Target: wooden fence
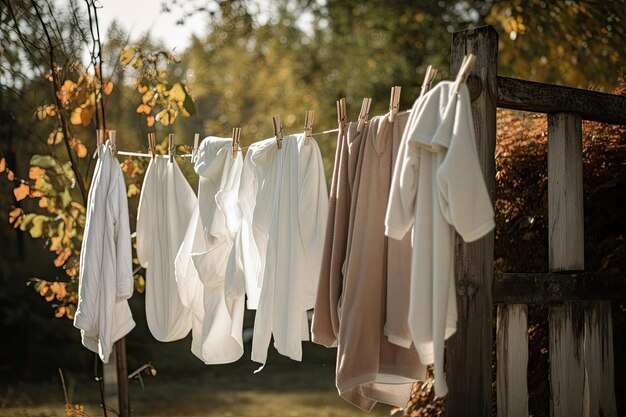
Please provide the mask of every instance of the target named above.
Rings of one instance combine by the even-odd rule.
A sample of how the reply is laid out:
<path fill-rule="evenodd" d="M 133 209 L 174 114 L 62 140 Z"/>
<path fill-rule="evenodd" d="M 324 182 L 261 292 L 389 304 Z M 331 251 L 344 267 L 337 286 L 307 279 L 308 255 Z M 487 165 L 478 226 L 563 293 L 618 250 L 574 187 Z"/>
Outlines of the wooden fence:
<path fill-rule="evenodd" d="M 497 76 L 498 36 L 493 26 L 484 27 L 453 33 L 450 74 L 457 74 L 465 54 L 472 53 L 478 58 L 468 78 L 478 150 L 485 179 L 493 200 L 495 188 L 496 107 L 548 114 L 549 274 L 493 274 L 494 232 L 469 245 L 456 237 L 456 279 L 459 314 L 458 332 L 448 341 L 446 356 L 447 378 L 449 388 L 447 412 L 449 416 L 490 416 L 492 412 L 492 357 L 494 306 L 497 306 L 496 341 L 497 368 L 496 377 L 497 416 L 528 416 L 528 389 L 527 385 L 528 339 L 527 304 L 549 304 L 549 335 L 550 379 L 550 416 L 617 416 L 614 384 L 613 343 L 610 299 L 626 297 L 626 274 L 600 274 L 585 271 L 584 258 L 582 119 L 626 125 L 626 97 Z"/>

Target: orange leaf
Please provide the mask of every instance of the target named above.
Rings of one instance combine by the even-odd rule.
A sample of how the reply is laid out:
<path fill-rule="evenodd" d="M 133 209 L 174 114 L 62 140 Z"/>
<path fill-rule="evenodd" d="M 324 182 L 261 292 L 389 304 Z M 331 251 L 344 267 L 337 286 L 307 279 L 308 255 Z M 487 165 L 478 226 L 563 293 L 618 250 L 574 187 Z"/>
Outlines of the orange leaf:
<path fill-rule="evenodd" d="M 46 173 L 46 171 L 42 168 L 35 166 L 31 166 L 29 170 L 29 178 L 33 180 L 37 180 L 38 179 Z"/>
<path fill-rule="evenodd" d="M 0 160 L 0 173 L 5 171 L 6 167 L 6 161 L 4 157 L 3 156 Z"/>
<path fill-rule="evenodd" d="M 147 127 L 152 127 L 154 125 L 155 121 L 155 117 L 153 116 L 148 116 L 146 119 Z"/>
<path fill-rule="evenodd" d="M 81 114 L 83 110 L 82 108 L 78 107 L 72 111 L 70 119 L 71 124 L 76 125 L 78 125 L 82 123 L 82 119 Z"/>
<path fill-rule="evenodd" d="M 55 313 L 55 317 L 60 318 L 64 316 L 66 311 L 66 308 L 63 306 L 61 306 L 57 308 Z"/>
<path fill-rule="evenodd" d="M 13 210 L 9 212 L 9 222 L 10 224 L 14 224 L 14 228 L 18 227 L 20 223 L 19 219 L 24 213 L 22 209 L 20 208 L 14 208 Z"/>
<path fill-rule="evenodd" d="M 149 114 L 152 109 L 151 107 L 145 104 L 141 104 L 137 107 L 136 112 L 138 113 L 142 113 Z"/>
<path fill-rule="evenodd" d="M 20 201 L 24 199 L 29 195 L 30 189 L 29 185 L 24 183 L 21 183 L 18 187 L 13 190 L 14 195 L 17 201 Z"/>
<path fill-rule="evenodd" d="M 38 205 L 40 208 L 44 208 L 48 207 L 48 203 L 49 201 L 47 197 L 41 197 L 38 203 Z"/>
<path fill-rule="evenodd" d="M 107 81 L 103 89 L 104 96 L 105 95 L 110 95 L 113 89 L 113 84 L 111 80 Z"/>
<path fill-rule="evenodd" d="M 85 145 L 81 143 L 77 143 L 74 147 L 74 150 L 78 157 L 80 158 L 84 158 L 86 157 L 88 153 L 87 149 Z"/>
<path fill-rule="evenodd" d="M 9 181 L 13 181 L 15 179 L 15 175 L 14 175 L 13 171 L 12 171 L 9 169 L 7 169 L 7 177 Z"/>
<path fill-rule="evenodd" d="M 148 87 L 144 85 L 140 84 L 139 84 L 137 88 L 137 91 L 141 94 L 145 93 L 148 89 Z"/>
<path fill-rule="evenodd" d="M 88 126 L 91 122 L 91 120 L 95 112 L 95 106 L 91 105 L 89 105 L 83 109 L 80 115 L 81 120 L 82 124 L 84 127 Z"/>

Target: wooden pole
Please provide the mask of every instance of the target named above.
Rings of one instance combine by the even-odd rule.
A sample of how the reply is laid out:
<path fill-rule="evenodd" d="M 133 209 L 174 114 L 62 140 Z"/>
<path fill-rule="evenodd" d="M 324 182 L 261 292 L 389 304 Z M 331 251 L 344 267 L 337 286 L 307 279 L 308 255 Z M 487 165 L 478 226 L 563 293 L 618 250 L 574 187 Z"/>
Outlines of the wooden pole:
<path fill-rule="evenodd" d="M 126 356 L 126 351 L 125 338 L 122 338 L 115 343 L 116 357 L 118 389 L 119 417 L 130 417 L 130 406 L 128 390 L 128 372 Z"/>
<path fill-rule="evenodd" d="M 493 314 L 492 291 L 494 244 L 494 231 L 476 242 L 465 243 L 457 235 L 455 255 L 455 266 L 458 312 L 458 330 L 448 341 L 446 354 L 447 380 L 449 391 L 447 398 L 447 411 L 450 416 L 486 417 L 492 415 L 492 370 Z M 477 59 L 468 78 L 472 100 L 472 110 L 478 152 L 486 184 L 493 201 L 495 186 L 496 95 L 498 36 L 494 28 L 489 25 L 475 29 L 453 33 L 452 38 L 451 63 L 450 72 L 452 78 L 456 75 L 466 54 L 473 53 Z"/>

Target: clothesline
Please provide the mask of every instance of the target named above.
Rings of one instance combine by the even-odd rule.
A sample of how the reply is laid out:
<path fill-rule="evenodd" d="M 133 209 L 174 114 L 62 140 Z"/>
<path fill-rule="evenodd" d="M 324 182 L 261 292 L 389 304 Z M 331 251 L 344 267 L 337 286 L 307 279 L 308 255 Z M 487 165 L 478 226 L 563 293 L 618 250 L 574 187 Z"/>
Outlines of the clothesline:
<path fill-rule="evenodd" d="M 126 151 L 117 151 L 116 154 L 125 156 L 144 157 L 151 158 L 153 154 L 146 153 Z M 326 134 L 335 133 L 340 129 L 336 128 L 328 130 L 320 132 L 314 133 L 313 132 L 312 136 L 318 136 Z M 175 156 L 183 158 L 190 158 L 194 156 L 194 154 L 176 154 Z M 169 157 L 168 155 L 164 155 L 159 154 L 154 157 Z M 242 151 L 248 148 L 247 146 L 245 147 L 240 147 L 238 151 Z"/>

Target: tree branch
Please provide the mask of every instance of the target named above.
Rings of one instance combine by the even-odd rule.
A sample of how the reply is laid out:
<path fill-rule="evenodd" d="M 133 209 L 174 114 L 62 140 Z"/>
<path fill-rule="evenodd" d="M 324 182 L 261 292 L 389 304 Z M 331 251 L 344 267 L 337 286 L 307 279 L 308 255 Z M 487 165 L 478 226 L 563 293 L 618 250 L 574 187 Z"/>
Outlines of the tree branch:
<path fill-rule="evenodd" d="M 62 103 L 58 96 L 59 84 L 58 75 L 55 70 L 54 53 L 53 43 L 42 16 L 35 0 L 31 0 L 31 3 L 35 11 L 37 17 L 41 24 L 49 46 L 50 67 L 54 92 L 54 97 L 57 108 L 57 116 L 63 130 L 64 138 L 63 138 L 70 161 L 70 165 L 76 179 L 81 195 L 84 206 L 87 201 L 87 194 L 84 181 L 78 168 L 78 161 L 76 155 L 74 154 L 70 145 L 71 133 L 68 122 L 62 110 Z"/>

